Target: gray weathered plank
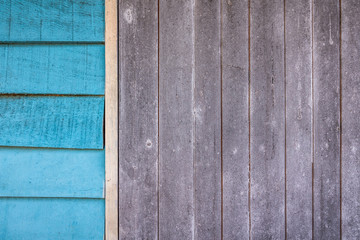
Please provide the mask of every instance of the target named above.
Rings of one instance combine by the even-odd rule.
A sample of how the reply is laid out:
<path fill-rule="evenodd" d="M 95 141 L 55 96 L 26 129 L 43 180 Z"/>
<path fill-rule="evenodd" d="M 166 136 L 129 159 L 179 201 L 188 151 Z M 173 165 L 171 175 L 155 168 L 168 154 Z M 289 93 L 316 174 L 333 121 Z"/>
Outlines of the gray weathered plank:
<path fill-rule="evenodd" d="M 218 0 L 214 1 L 203 0 L 196 2 L 194 25 L 195 29 L 195 82 L 194 101 L 195 123 L 195 152 L 194 156 L 195 182 L 195 239 L 221 239 L 221 84 L 220 61 L 220 23 L 221 17 L 220 13 L 221 1 Z"/>
<path fill-rule="evenodd" d="M 315 239 L 340 239 L 340 91 L 340 87 L 339 24 L 339 0 L 326 1 L 320 0 L 314 0 L 314 34 L 314 47 L 313 51 L 314 61 L 314 164 L 314 235 Z"/>
<path fill-rule="evenodd" d="M 311 239 L 312 235 L 312 11 L 312 0 L 287 0 L 285 7 L 285 18 L 286 74 L 286 161 L 286 191 L 287 237 L 290 239 Z"/>
<path fill-rule="evenodd" d="M 285 239 L 285 233 L 285 122 L 284 55 L 284 4 L 282 0 L 277 0 L 267 1 L 263 0 L 261 1 L 251 1 L 250 8 L 250 42 L 251 46 L 250 53 L 250 89 L 251 93 L 250 104 L 250 112 L 251 116 L 250 131 L 251 179 L 251 239 Z"/>
<path fill-rule="evenodd" d="M 248 0 L 243 0 L 239 1 L 223 1 L 222 48 L 222 78 L 223 84 L 222 88 L 223 134 L 223 239 L 249 239 L 249 151 L 249 139 L 248 92 L 249 88 L 248 83 L 248 67 L 249 63 L 248 38 Z"/>
<path fill-rule="evenodd" d="M 187 0 L 183 1 L 173 0 L 160 0 L 160 33 L 159 46 L 160 50 L 159 59 L 160 68 L 159 77 L 159 86 L 160 90 L 159 103 L 159 142 L 160 146 L 159 171 L 160 190 L 159 209 L 159 235 L 160 239 L 190 239 L 194 237 L 194 193 L 193 166 L 194 122 L 193 102 L 194 92 L 194 27 L 193 29 L 194 18 L 193 13 L 194 9 L 194 0 Z"/>
<path fill-rule="evenodd" d="M 158 5 L 156 1 L 149 0 L 143 1 L 121 0 L 120 5 L 119 19 L 120 59 L 120 71 L 119 131 L 119 239 L 156 239 L 158 230 L 158 152 Z"/>
<path fill-rule="evenodd" d="M 360 148 L 360 127 L 359 123 L 360 113 L 360 50 L 359 46 L 360 40 L 360 2 L 357 0 L 342 0 L 342 227 L 343 239 L 360 239 Z"/>

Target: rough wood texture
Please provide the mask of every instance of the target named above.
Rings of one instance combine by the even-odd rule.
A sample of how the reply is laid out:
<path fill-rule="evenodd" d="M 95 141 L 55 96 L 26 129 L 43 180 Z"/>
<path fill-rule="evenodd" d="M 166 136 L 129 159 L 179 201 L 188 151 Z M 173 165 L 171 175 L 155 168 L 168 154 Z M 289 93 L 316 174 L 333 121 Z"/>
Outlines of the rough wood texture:
<path fill-rule="evenodd" d="M 0 93 L 33 94 L 67 94 L 104 95 L 105 76 L 104 45 L 0 45 Z"/>
<path fill-rule="evenodd" d="M 104 199 L 74 199 L 64 198 L 60 199 L 56 198 L 0 198 L 0 239 L 22 239 L 26 240 L 39 239 L 51 239 L 55 240 L 70 239 L 103 239 L 104 229 Z"/>
<path fill-rule="evenodd" d="M 248 83 L 249 77 L 248 64 L 249 66 L 248 35 L 248 0 L 243 0 L 239 1 L 223 1 L 222 48 L 222 77 L 223 85 L 222 87 L 223 135 L 223 239 L 249 239 L 249 203 L 248 199 L 249 195 L 249 122 L 248 109 L 249 99 L 248 92 L 249 88 Z"/>
<path fill-rule="evenodd" d="M 194 12 L 195 40 L 195 81 L 194 92 L 195 132 L 194 158 L 195 216 L 195 239 L 221 239 L 221 83 L 220 60 L 220 47 L 221 1 L 218 0 L 214 1 L 203 0 L 201 1 L 196 1 Z"/>
<path fill-rule="evenodd" d="M 0 168 L 3 172 L 0 176 L 0 197 L 53 197 L 98 198 L 104 198 L 104 151 L 100 150 L 80 150 L 46 149 L 0 148 Z"/>
<path fill-rule="evenodd" d="M 149 0 L 121 0 L 120 5 L 119 22 L 120 30 L 119 34 L 120 40 L 120 72 L 119 141 L 119 239 L 156 239 L 158 235 L 158 110 L 158 8 L 157 1 Z"/>
<path fill-rule="evenodd" d="M 327 1 L 315 0 L 314 5 L 314 47 L 313 51 L 314 57 L 314 142 L 315 146 L 314 151 L 314 239 L 340 239 L 340 68 L 339 55 L 340 51 L 339 38 L 339 1 L 335 0 Z"/>
<path fill-rule="evenodd" d="M 312 130 L 312 9 L 312 0 L 287 0 L 285 7 L 285 25 L 286 67 L 286 150 L 286 173 L 287 179 L 286 183 L 287 233 L 287 239 L 312 239 Z"/>
<path fill-rule="evenodd" d="M 360 39 L 360 2 L 356 0 L 342 0 L 342 227 L 343 239 L 360 239 L 360 127 L 359 123 L 360 113 L 360 57 L 360 51 L 359 47 Z"/>
<path fill-rule="evenodd" d="M 250 103 L 251 119 L 250 130 L 251 134 L 250 143 L 251 165 L 251 239 L 285 239 L 285 193 L 285 100 L 284 57 L 284 4 L 282 0 L 264 1 L 251 1 L 250 10 L 251 21 L 250 32 L 250 42 L 251 46 L 250 53 L 250 63 L 251 67 L 250 78 L 250 84 L 251 98 Z"/>
<path fill-rule="evenodd" d="M 160 148 L 159 178 L 160 182 L 159 189 L 160 193 L 159 206 L 159 239 L 192 239 L 195 233 L 194 212 L 194 170 L 193 166 L 194 152 L 193 148 L 194 142 L 194 110 L 193 103 L 195 78 L 194 67 L 194 15 L 194 0 L 181 1 L 175 0 L 160 0 L 160 43 L 159 62 L 160 66 L 159 81 L 160 94 L 159 99 L 159 140 Z"/>
<path fill-rule="evenodd" d="M 87 42 L 98 41 L 104 41 L 104 0 L 64 0 L 60 1 L 54 0 L 0 0 L 0 41 L 83 41 Z"/>
<path fill-rule="evenodd" d="M 0 137 L 0 146 L 44 147 L 57 148 L 101 149 L 103 148 L 103 123 L 104 101 L 104 97 L 43 97 L 29 96 L 25 97 L 9 96 L 2 96 L 0 99 L 0 129 L 2 129 Z"/>

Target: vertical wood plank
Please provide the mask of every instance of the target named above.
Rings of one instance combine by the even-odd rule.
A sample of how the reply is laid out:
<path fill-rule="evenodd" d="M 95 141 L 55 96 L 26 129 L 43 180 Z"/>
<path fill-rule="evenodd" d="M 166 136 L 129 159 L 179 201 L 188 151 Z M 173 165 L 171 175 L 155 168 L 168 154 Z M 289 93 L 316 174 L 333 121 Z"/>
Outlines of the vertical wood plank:
<path fill-rule="evenodd" d="M 287 0 L 285 7 L 285 17 L 286 75 L 286 94 L 287 98 L 286 103 L 286 161 L 286 172 L 287 180 L 286 184 L 287 232 L 288 239 L 312 239 L 312 5 L 312 0 Z"/>
<path fill-rule="evenodd" d="M 250 42 L 251 46 L 250 53 L 250 84 L 251 98 L 250 102 L 251 120 L 250 126 L 251 182 L 251 239 L 285 239 L 285 233 L 285 128 L 284 49 L 284 4 L 283 0 L 264 1 L 251 1 L 250 10 L 251 21 L 250 32 Z"/>
<path fill-rule="evenodd" d="M 314 0 L 314 47 L 313 51 L 314 57 L 314 152 L 314 239 L 340 239 L 340 75 L 339 28 L 340 18 L 339 11 L 339 0 L 334 0 L 328 1 Z"/>
<path fill-rule="evenodd" d="M 158 204 L 158 86 L 158 1 L 149 0 L 143 1 L 121 0 L 119 4 L 119 13 L 120 63 L 120 76 L 119 151 L 119 239 L 157 239 Z"/>
<path fill-rule="evenodd" d="M 342 0 L 342 82 L 342 227 L 343 239 L 360 239 L 360 148 L 360 127 L 359 123 L 360 113 L 360 57 L 360 51 L 359 47 L 360 39 L 360 2 L 356 0 Z"/>
<path fill-rule="evenodd" d="M 160 66 L 159 77 L 160 98 L 159 103 L 159 136 L 160 152 L 159 179 L 160 183 L 159 224 L 159 239 L 193 239 L 195 234 L 194 213 L 194 168 L 193 164 L 194 124 L 193 100 L 194 94 L 194 18 L 193 13 L 195 0 L 180 1 L 176 0 L 160 0 L 160 17 L 159 62 Z"/>
<path fill-rule="evenodd" d="M 195 8 L 195 79 L 194 105 L 195 119 L 195 152 L 194 156 L 195 180 L 195 239 L 221 239 L 221 84 L 220 61 L 220 22 L 221 18 L 220 11 L 220 0 L 212 1 L 203 0 L 196 1 Z"/>
<path fill-rule="evenodd" d="M 248 82 L 249 75 L 248 67 L 249 63 L 248 36 L 248 0 L 243 0 L 239 1 L 222 1 L 222 16 L 223 20 L 222 27 L 222 78 L 223 84 L 222 88 L 223 130 L 223 239 L 249 239 L 249 203 L 248 199 L 249 189 L 249 138 L 248 93 L 249 89 Z"/>

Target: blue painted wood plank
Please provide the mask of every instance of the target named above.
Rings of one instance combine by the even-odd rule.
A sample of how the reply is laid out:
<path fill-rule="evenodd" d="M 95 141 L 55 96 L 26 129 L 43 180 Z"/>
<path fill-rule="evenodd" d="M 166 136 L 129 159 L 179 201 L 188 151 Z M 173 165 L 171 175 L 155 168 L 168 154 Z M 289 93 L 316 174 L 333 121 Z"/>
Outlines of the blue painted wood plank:
<path fill-rule="evenodd" d="M 0 146 L 46 147 L 53 148 L 101 149 L 103 148 L 103 129 L 104 97 L 89 97 L 85 96 L 81 97 L 56 96 L 8 96 L 4 95 L 0 97 L 0 127 L 1 131 L 0 138 Z"/>
<path fill-rule="evenodd" d="M 20 239 L 25 240 L 58 240 L 62 239 L 85 240 L 102 240 L 104 233 L 104 199 L 76 199 L 26 198 L 0 198 L 0 239 L 16 240 Z"/>
<path fill-rule="evenodd" d="M 0 147 L 0 197 L 67 197 L 90 198 L 104 198 L 105 160 L 104 150 L 78 150 L 56 149 L 16 148 L 6 148 Z"/>
<path fill-rule="evenodd" d="M 89 42 L 94 41 L 104 41 L 104 0 L 86 0 L 88 1 L 79 0 L 0 0 L 0 41 L 85 41 Z"/>
<path fill-rule="evenodd" d="M 104 45 L 0 45 L 0 93 L 17 93 L 40 94 L 53 94 L 104 95 L 105 77 L 105 55 Z"/>

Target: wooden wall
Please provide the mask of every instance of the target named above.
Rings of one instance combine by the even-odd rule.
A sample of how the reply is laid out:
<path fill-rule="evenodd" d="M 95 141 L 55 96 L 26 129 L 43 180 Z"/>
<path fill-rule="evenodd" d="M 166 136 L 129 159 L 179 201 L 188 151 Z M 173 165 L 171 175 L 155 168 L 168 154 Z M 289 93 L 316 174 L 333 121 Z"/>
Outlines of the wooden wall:
<path fill-rule="evenodd" d="M 104 112 L 105 63 L 104 33 L 105 29 L 104 1 L 96 0 L 81 1 L 77 0 L 58 1 L 54 0 L 0 0 L 0 172 L 0 239 L 104 239 L 105 205 L 104 200 L 105 160 L 103 136 Z"/>
<path fill-rule="evenodd" d="M 186 0 L 182 1 L 172 0 L 119 0 L 119 239 L 360 239 L 360 128 L 359 123 L 360 59 L 360 5 L 357 0 Z"/>

